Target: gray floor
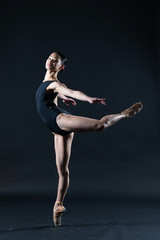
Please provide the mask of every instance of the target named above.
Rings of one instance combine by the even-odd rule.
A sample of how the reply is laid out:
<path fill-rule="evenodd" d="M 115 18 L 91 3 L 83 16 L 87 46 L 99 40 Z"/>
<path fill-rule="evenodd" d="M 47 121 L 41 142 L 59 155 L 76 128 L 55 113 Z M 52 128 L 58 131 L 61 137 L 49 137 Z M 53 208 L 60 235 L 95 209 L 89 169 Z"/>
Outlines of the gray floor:
<path fill-rule="evenodd" d="M 116 240 L 160 240 L 160 206 L 159 201 L 154 201 L 138 200 L 132 201 L 124 199 L 118 200 L 85 199 L 81 200 L 77 198 L 71 200 L 67 199 L 64 205 L 67 210 L 62 217 L 62 226 L 57 228 L 53 226 L 52 219 L 52 208 L 53 204 L 51 199 L 18 199 L 11 199 L 9 200 L 1 199 L 0 206 L 0 239 L 7 240 L 20 240 L 18 239 L 28 240 L 32 239 L 37 240 L 52 239 L 57 240 L 62 239 L 79 240 L 77 239 L 95 240 L 93 239 Z"/>

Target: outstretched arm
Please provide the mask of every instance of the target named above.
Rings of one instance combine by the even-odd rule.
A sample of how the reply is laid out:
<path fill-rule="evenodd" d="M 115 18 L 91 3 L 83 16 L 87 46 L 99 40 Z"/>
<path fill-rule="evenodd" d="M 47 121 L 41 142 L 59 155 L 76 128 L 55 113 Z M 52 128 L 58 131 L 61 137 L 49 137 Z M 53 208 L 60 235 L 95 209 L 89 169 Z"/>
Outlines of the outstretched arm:
<path fill-rule="evenodd" d="M 54 92 L 58 92 L 60 94 L 64 96 L 64 95 L 69 96 L 82 101 L 88 101 L 90 97 L 80 91 L 70 89 L 66 87 L 66 85 L 59 83 L 57 84 L 59 85 L 55 88 Z"/>
<path fill-rule="evenodd" d="M 104 102 L 105 98 L 101 98 L 93 97 L 95 98 L 90 97 L 82 92 L 80 91 L 70 89 L 65 86 L 65 85 L 58 82 L 54 82 L 52 86 L 53 86 L 54 93 L 55 92 L 57 92 L 66 96 L 69 96 L 82 101 L 86 101 L 92 104 L 93 103 L 97 103 L 97 104 L 101 103 L 105 105 L 106 105 L 105 100 Z"/>

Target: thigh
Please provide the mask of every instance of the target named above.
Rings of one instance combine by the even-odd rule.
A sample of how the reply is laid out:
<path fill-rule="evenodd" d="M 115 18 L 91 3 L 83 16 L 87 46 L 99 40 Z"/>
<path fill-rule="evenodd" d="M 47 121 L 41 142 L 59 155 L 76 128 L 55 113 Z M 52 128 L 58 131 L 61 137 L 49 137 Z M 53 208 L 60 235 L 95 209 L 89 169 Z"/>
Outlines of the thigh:
<path fill-rule="evenodd" d="M 62 130 L 67 131 L 79 132 L 94 131 L 94 130 L 97 126 L 99 124 L 99 120 L 91 118 L 84 117 L 80 116 L 65 114 L 66 113 L 62 113 L 58 115 L 56 119 L 57 124 Z"/>
<path fill-rule="evenodd" d="M 73 131 L 72 133 L 69 134 L 64 136 L 58 134 L 54 134 L 54 144 L 56 159 L 56 163 L 57 167 L 59 167 L 63 168 L 63 169 L 68 167 L 70 157 L 71 153 L 71 148 L 74 135 Z"/>

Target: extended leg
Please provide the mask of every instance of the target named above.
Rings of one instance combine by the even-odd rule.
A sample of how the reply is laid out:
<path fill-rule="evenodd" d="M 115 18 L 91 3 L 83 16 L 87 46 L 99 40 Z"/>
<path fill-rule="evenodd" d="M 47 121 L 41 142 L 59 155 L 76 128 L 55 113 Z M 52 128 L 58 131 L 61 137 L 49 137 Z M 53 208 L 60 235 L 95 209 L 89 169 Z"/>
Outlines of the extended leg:
<path fill-rule="evenodd" d="M 79 116 L 69 115 L 62 113 L 57 116 L 57 123 L 62 130 L 68 131 L 79 132 L 94 131 L 98 131 L 103 130 L 117 122 L 122 119 L 132 117 L 132 116 L 140 111 L 142 107 L 142 105 L 141 103 L 137 103 L 135 104 L 129 108 L 118 114 L 107 115 L 101 118 L 100 120 L 91 118 L 83 117 Z"/>

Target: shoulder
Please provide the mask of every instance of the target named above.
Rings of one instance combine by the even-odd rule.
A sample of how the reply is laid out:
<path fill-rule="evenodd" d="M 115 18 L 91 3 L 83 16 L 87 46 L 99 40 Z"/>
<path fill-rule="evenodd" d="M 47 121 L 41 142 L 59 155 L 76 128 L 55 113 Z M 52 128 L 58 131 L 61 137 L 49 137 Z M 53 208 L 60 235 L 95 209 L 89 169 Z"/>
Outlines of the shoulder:
<path fill-rule="evenodd" d="M 50 85 L 49 83 L 50 88 L 61 87 L 65 87 L 66 88 L 68 87 L 64 84 L 58 81 L 56 81 L 52 82 Z"/>
<path fill-rule="evenodd" d="M 67 86 L 66 85 L 58 81 L 53 81 L 55 82 L 52 82 L 48 85 L 46 89 L 49 90 L 53 90 L 54 92 L 58 91 L 63 88 L 64 89 L 65 88 L 66 90 Z"/>
<path fill-rule="evenodd" d="M 49 90 L 50 89 L 54 89 L 59 86 L 61 85 L 61 83 L 57 81 L 54 81 L 52 82 L 48 85 L 46 89 Z"/>

